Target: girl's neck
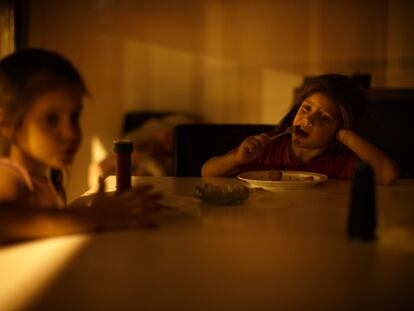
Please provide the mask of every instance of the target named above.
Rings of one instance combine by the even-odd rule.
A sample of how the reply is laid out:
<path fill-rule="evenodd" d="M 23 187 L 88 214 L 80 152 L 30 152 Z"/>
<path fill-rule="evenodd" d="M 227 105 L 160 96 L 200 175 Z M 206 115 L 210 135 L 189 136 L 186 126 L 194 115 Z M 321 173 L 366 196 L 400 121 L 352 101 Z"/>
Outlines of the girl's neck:
<path fill-rule="evenodd" d="M 300 147 L 295 145 L 291 143 L 290 146 L 290 157 L 293 161 L 298 163 L 301 164 L 306 164 L 310 162 L 310 161 L 318 156 L 323 153 L 326 149 L 327 148 L 319 149 L 309 149 Z"/>
<path fill-rule="evenodd" d="M 49 167 L 37 161 L 25 153 L 17 147 L 13 145 L 11 148 L 10 153 L 10 158 L 16 161 L 20 164 L 25 167 L 32 177 L 40 177 L 42 176 L 47 177 L 49 173 L 50 169 Z"/>

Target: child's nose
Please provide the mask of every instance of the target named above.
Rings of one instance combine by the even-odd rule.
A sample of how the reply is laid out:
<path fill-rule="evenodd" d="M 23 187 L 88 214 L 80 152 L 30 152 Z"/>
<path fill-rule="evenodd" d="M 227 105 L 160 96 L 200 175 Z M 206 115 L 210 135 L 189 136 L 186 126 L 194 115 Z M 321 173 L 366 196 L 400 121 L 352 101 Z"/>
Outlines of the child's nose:
<path fill-rule="evenodd" d="M 79 130 L 73 126 L 69 125 L 64 125 L 66 126 L 62 126 L 60 133 L 62 139 L 67 140 L 73 140 L 78 138 L 79 134 Z"/>
<path fill-rule="evenodd" d="M 308 126 L 311 127 L 313 125 L 312 120 L 312 116 L 308 116 L 304 118 L 304 126 Z"/>

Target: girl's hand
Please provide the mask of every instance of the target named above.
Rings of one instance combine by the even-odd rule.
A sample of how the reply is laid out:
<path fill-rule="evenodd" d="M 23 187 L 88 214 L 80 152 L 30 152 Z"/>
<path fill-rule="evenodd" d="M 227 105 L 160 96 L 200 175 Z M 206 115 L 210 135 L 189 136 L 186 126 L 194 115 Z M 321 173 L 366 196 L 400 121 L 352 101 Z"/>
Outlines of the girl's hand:
<path fill-rule="evenodd" d="M 261 134 L 247 137 L 240 145 L 236 154 L 236 160 L 239 165 L 243 165 L 252 162 L 260 156 L 264 149 L 269 143 L 269 138 L 267 134 L 263 133 Z"/>
<path fill-rule="evenodd" d="M 339 129 L 336 134 L 336 139 L 341 143 L 347 146 L 348 144 L 348 140 L 349 136 L 353 134 L 354 132 L 352 130 L 348 129 Z"/>
<path fill-rule="evenodd" d="M 122 227 L 127 227 L 132 225 L 143 224 L 145 217 L 155 213 L 163 208 L 159 203 L 159 200 L 162 196 L 158 193 L 153 193 L 151 185 L 147 185 L 136 187 L 117 195 L 111 195 L 105 194 L 105 184 L 103 178 L 99 178 L 99 189 L 92 205 L 96 210 L 97 215 L 98 213 L 99 227 L 103 229 Z"/>
<path fill-rule="evenodd" d="M 399 169 L 397 164 L 392 160 L 390 156 L 373 144 L 369 142 L 350 129 L 339 129 L 336 135 L 337 140 L 348 148 L 361 160 L 368 163 L 374 170 L 375 180 L 376 184 L 383 185 L 392 185 L 399 177 Z"/>

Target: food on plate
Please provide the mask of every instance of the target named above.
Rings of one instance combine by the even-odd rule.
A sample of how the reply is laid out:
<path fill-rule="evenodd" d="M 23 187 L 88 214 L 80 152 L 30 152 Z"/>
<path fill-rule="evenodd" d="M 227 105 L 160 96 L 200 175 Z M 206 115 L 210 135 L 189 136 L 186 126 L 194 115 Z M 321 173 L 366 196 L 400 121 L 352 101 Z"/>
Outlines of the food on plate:
<path fill-rule="evenodd" d="M 275 170 L 271 169 L 268 173 L 268 179 L 272 181 L 313 181 L 315 177 L 311 176 L 294 176 L 286 174 L 283 174 L 283 172 L 279 170 Z"/>
<path fill-rule="evenodd" d="M 298 189 L 303 189 L 312 187 L 328 180 L 328 176 L 322 174 L 311 172 L 303 171 L 277 170 L 273 169 L 274 172 L 269 172 L 269 170 L 248 171 L 241 173 L 236 177 L 242 181 L 247 182 L 250 188 L 260 188 L 274 192 L 279 190 Z M 275 172 L 281 172 L 282 176 L 280 180 L 274 180 L 270 179 L 270 174 L 279 174 Z M 276 178 L 277 176 L 273 177 Z"/>
<path fill-rule="evenodd" d="M 277 181 L 281 180 L 282 176 L 282 172 L 279 170 L 275 170 L 271 169 L 270 171 L 269 169 L 269 180 Z"/>
<path fill-rule="evenodd" d="M 314 177 L 312 176 L 284 176 L 283 179 L 285 181 L 313 181 L 314 179 Z"/>

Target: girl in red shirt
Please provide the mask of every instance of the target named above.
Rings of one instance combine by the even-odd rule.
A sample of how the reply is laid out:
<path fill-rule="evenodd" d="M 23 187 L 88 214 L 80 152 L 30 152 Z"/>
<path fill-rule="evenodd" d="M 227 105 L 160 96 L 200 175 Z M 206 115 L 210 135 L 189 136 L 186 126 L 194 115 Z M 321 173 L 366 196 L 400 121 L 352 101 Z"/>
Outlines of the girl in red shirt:
<path fill-rule="evenodd" d="M 269 169 L 310 171 L 325 174 L 332 178 L 351 178 L 357 163 L 362 160 L 371 165 L 375 174 L 376 184 L 387 185 L 393 184 L 399 178 L 399 170 L 395 162 L 384 152 L 355 133 L 354 129 L 358 119 L 365 107 L 365 93 L 359 85 L 347 76 L 335 74 L 326 74 L 313 77 L 306 80 L 297 97 L 296 103 L 273 132 L 248 137 L 241 143 L 239 147 L 221 156 L 212 157 L 202 166 L 202 176 L 231 176 L 247 170 L 265 170 Z M 285 132 L 287 133 L 274 140 L 270 137 Z"/>

